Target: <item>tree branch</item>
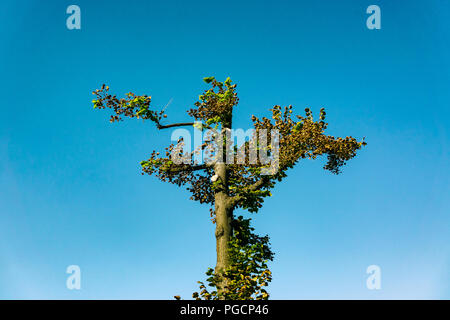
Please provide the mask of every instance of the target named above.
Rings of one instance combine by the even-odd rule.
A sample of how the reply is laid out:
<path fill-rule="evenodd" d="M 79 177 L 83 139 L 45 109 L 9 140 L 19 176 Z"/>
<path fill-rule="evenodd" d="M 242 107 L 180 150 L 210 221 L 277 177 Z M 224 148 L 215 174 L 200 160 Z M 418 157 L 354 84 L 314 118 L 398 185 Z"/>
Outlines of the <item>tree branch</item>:
<path fill-rule="evenodd" d="M 259 190 L 267 183 L 271 181 L 270 180 L 269 176 L 263 176 L 262 178 L 251 185 L 245 187 L 242 191 L 243 194 L 254 191 Z M 233 207 L 235 206 L 241 201 L 245 199 L 245 195 L 235 195 L 229 199 L 229 205 Z"/>
<path fill-rule="evenodd" d="M 179 165 L 175 167 L 172 167 L 168 170 L 166 171 L 169 173 L 176 173 L 184 171 L 196 171 L 208 168 L 206 164 L 194 165 L 184 164 L 186 165 Z"/>
<path fill-rule="evenodd" d="M 192 126 L 195 124 L 192 122 L 186 122 L 184 123 L 178 123 L 166 125 L 163 125 L 157 124 L 157 128 L 160 129 L 164 129 L 173 127 L 188 126 Z"/>

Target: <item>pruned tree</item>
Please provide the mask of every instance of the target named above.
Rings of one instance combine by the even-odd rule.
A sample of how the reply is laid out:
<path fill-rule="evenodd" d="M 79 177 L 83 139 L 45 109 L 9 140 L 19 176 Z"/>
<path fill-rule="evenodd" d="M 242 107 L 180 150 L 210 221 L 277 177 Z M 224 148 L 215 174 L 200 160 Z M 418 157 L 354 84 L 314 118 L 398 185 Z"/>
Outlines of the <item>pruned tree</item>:
<path fill-rule="evenodd" d="M 149 159 L 141 162 L 142 174 L 154 175 L 163 181 L 186 187 L 192 194 L 191 199 L 210 206 L 211 221 L 216 225 L 215 231 L 217 258 L 215 269 L 209 268 L 207 272 L 207 285 L 199 281 L 201 290 L 192 295 L 196 299 L 267 299 L 269 295 L 265 288 L 271 280 L 271 274 L 267 264 L 273 257 L 268 237 L 257 236 L 250 224 L 251 220 L 234 214 L 235 210 L 239 208 L 257 213 L 266 197 L 271 196 L 271 189 L 287 175 L 287 171 L 303 159 L 314 159 L 325 154 L 328 158 L 323 168 L 335 174 L 340 173 L 340 169 L 365 143 L 352 137 L 338 138 L 323 133 L 328 125 L 325 121 L 326 112 L 322 107 L 318 120 L 314 120 L 311 110 L 306 107 L 305 114 L 293 116 L 292 106 L 271 108 L 271 119 L 252 116 L 253 128 L 251 137 L 238 146 L 233 144 L 231 135 L 233 111 L 239 101 L 235 86 L 228 77 L 224 82 L 219 82 L 213 77 L 203 78 L 209 86 L 194 104 L 193 108 L 186 112 L 194 121 L 179 123 L 165 124 L 166 115 L 164 110 L 158 111 L 150 108 L 151 97 L 146 95 L 136 95 L 130 92 L 120 99 L 109 93 L 109 87 L 104 85 L 92 93 L 97 97 L 93 100 L 94 108 L 112 110 L 111 122 L 120 121 L 124 117 L 137 118 L 152 121 L 159 130 L 180 127 L 194 127 L 214 137 L 204 142 L 193 151 L 185 151 L 183 138 L 167 147 L 163 156 L 159 152 L 153 151 Z M 196 157 L 200 153 L 205 155 L 204 161 L 198 161 Z M 254 152 L 268 157 L 254 158 Z"/>

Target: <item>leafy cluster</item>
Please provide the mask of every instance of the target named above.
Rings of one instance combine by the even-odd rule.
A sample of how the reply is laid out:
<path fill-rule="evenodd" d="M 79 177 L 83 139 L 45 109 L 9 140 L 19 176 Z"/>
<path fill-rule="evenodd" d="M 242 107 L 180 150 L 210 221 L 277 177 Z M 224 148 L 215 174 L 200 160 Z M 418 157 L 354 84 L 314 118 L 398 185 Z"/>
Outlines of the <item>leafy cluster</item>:
<path fill-rule="evenodd" d="M 253 115 L 252 119 L 256 130 L 264 129 L 269 130 L 278 130 L 280 134 L 279 149 L 279 161 L 280 169 L 278 173 L 273 176 L 278 180 L 286 176 L 285 171 L 295 165 L 299 160 L 307 158 L 314 159 L 321 155 L 327 155 L 328 161 L 323 168 L 336 174 L 340 173 L 340 169 L 345 163 L 356 155 L 356 151 L 366 144 L 364 140 L 359 142 L 354 137 L 338 138 L 324 134 L 324 132 L 328 125 L 325 121 L 326 113 L 323 107 L 320 111 L 319 121 L 315 121 L 309 108 L 305 108 L 305 116 L 297 115 L 294 120 L 292 117 L 292 106 L 288 106 L 283 109 L 279 105 L 272 107 L 272 120 L 264 117 L 261 120 Z"/>
<path fill-rule="evenodd" d="M 162 118 L 166 117 L 163 110 L 159 112 L 149 109 L 152 97 L 145 95 L 138 96 L 131 92 L 127 93 L 125 98 L 118 99 L 115 95 L 109 94 L 109 86 L 103 84 L 101 88 L 92 92 L 97 98 L 92 100 L 94 108 L 102 109 L 109 108 L 113 110 L 115 114 L 110 116 L 110 122 L 113 122 L 122 120 L 122 116 L 141 118 L 145 120 L 149 119 L 159 125 Z"/>
<path fill-rule="evenodd" d="M 206 273 L 207 277 L 207 285 L 199 280 L 200 292 L 193 292 L 192 298 L 199 300 L 218 300 L 222 299 L 231 300 L 264 300 L 268 299 L 269 295 L 265 288 L 271 282 L 272 278 L 271 272 L 268 268 L 267 262 L 273 260 L 273 253 L 270 248 L 269 237 L 267 236 L 262 237 L 253 233 L 254 228 L 250 226 L 250 219 L 245 219 L 241 216 L 233 220 L 233 235 L 230 241 L 229 251 L 231 263 L 221 276 L 225 278 L 226 287 L 220 290 L 220 278 L 211 267 Z"/>
<path fill-rule="evenodd" d="M 311 110 L 306 107 L 304 116 L 300 115 L 293 117 L 293 106 L 282 107 L 277 105 L 271 109 L 272 119 L 264 117 L 260 119 L 252 115 L 253 126 L 255 131 L 252 139 L 227 151 L 232 153 L 235 162 L 227 165 L 228 184 L 226 190 L 235 208 L 242 208 L 251 212 L 257 212 L 275 184 L 287 176 L 286 172 L 302 159 L 315 159 L 319 156 L 326 155 L 328 160 L 323 168 L 337 174 L 345 163 L 356 155 L 356 151 L 366 144 L 364 141 L 357 141 L 354 137 L 337 138 L 324 134 L 328 125 L 325 121 L 326 112 L 322 107 L 318 121 L 314 120 Z M 169 145 L 163 157 L 154 151 L 149 159 L 141 162 L 143 173 L 154 174 L 160 179 L 180 186 L 185 185 L 192 194 L 191 199 L 212 205 L 214 200 L 214 191 L 210 179 L 213 174 L 213 164 L 196 164 L 193 159 L 194 152 L 208 152 L 212 144 L 205 143 L 199 149 L 187 154 L 179 154 L 187 160 L 180 164 L 173 163 L 171 156 L 174 149 L 180 150 L 182 140 L 176 145 Z M 199 96 L 199 101 L 194 103 L 195 107 L 186 112 L 198 122 L 184 123 L 199 128 L 208 128 L 212 125 L 230 127 L 233 108 L 238 102 L 235 84 L 228 78 L 223 82 L 219 82 L 213 77 L 208 77 L 203 80 L 211 86 Z M 108 93 L 109 87 L 103 85 L 101 89 L 93 92 L 98 98 L 93 101 L 95 109 L 111 108 L 114 112 L 110 121 L 118 121 L 124 116 L 148 119 L 154 122 L 158 128 L 172 127 L 162 125 L 161 120 L 166 117 L 163 111 L 150 110 L 151 96 L 138 96 L 129 92 L 126 98 L 119 99 L 114 95 Z M 259 153 L 258 139 L 263 129 L 267 132 L 276 129 L 279 133 L 278 159 L 271 159 L 278 162 L 278 170 L 269 176 L 262 174 L 263 168 L 268 166 L 259 161 L 251 164 L 248 157 L 250 148 L 255 147 Z M 268 144 L 267 153 L 273 153 L 271 137 L 267 135 Z M 245 161 L 239 164 L 237 160 L 242 152 L 245 156 Z"/>
<path fill-rule="evenodd" d="M 198 121 L 203 121 L 208 125 L 221 122 L 230 125 L 233 107 L 237 105 L 239 100 L 235 89 L 237 84 L 232 84 L 231 78 L 227 78 L 224 82 L 219 82 L 213 77 L 207 77 L 202 80 L 212 86 L 199 96 L 199 100 L 193 104 L 197 107 L 188 110 L 188 114 Z"/>

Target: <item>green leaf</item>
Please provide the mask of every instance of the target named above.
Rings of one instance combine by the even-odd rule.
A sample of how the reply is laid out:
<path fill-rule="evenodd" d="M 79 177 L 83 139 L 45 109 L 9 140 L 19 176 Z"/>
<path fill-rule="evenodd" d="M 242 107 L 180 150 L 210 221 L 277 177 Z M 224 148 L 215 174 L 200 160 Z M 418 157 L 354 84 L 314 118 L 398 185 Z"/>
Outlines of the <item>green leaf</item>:
<path fill-rule="evenodd" d="M 216 78 L 212 76 L 210 77 L 206 77 L 202 80 L 207 83 L 210 83 Z"/>

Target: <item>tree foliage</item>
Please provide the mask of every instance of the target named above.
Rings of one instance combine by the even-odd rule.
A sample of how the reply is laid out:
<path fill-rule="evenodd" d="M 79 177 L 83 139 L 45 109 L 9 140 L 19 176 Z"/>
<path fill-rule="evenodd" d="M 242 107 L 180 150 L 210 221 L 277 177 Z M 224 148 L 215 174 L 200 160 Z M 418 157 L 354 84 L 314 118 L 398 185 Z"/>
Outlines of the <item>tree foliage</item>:
<path fill-rule="evenodd" d="M 211 220 L 215 222 L 217 194 L 223 193 L 227 208 L 232 212 L 239 208 L 255 213 L 261 208 L 265 198 L 269 196 L 276 183 L 282 181 L 287 175 L 287 171 L 303 159 L 315 159 L 320 156 L 327 156 L 324 168 L 335 174 L 339 174 L 343 165 L 356 155 L 357 150 L 367 144 L 352 137 L 338 138 L 325 134 L 328 125 L 324 108 L 320 109 L 319 116 L 315 119 L 311 110 L 306 108 L 304 114 L 293 115 L 293 106 L 282 107 L 277 105 L 270 109 L 271 118 L 251 116 L 254 135 L 241 145 L 225 149 L 224 154 L 218 154 L 212 141 L 206 141 L 197 149 L 187 153 L 183 151 L 184 140 L 180 139 L 176 144 L 170 144 L 163 153 L 153 151 L 148 159 L 141 162 L 142 174 L 154 175 L 161 180 L 185 187 L 191 192 L 191 199 L 210 206 Z M 213 268 L 207 271 L 207 284 L 200 282 L 200 292 L 194 293 L 193 298 L 201 299 L 268 299 L 268 293 L 264 288 L 271 280 L 271 274 L 267 266 L 268 261 L 274 259 L 269 244 L 269 238 L 257 236 L 250 224 L 250 220 L 232 215 L 231 224 L 232 232 L 227 249 L 230 263 L 224 271 L 216 272 Z M 199 130 L 213 129 L 220 134 L 226 146 L 227 130 L 231 130 L 233 111 L 239 101 L 236 90 L 236 85 L 228 78 L 222 83 L 211 76 L 203 79 L 209 86 L 187 112 L 193 121 L 189 122 L 170 124 L 163 123 L 167 117 L 163 110 L 151 109 L 151 96 L 127 93 L 125 98 L 120 99 L 109 93 L 109 87 L 104 85 L 92 93 L 97 97 L 92 101 L 96 109 L 108 109 L 112 111 L 110 122 L 122 121 L 123 117 L 138 118 L 153 122 L 158 129 L 164 129 L 185 126 L 192 126 Z M 267 146 L 261 146 L 258 141 L 261 134 L 273 130 L 279 132 L 277 170 L 268 175 L 264 170 L 269 166 L 258 159 L 255 163 L 250 161 L 249 152 L 252 146 L 259 150 L 264 147 L 267 154 L 274 152 L 274 142 L 269 136 Z M 226 162 L 226 179 L 212 181 L 211 178 L 216 172 L 215 164 L 224 161 L 225 155 L 231 155 L 232 162 Z M 206 161 L 198 164 L 194 155 L 199 152 L 204 152 Z M 171 156 L 174 152 L 184 159 L 183 163 L 175 163 Z"/>

